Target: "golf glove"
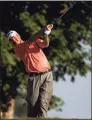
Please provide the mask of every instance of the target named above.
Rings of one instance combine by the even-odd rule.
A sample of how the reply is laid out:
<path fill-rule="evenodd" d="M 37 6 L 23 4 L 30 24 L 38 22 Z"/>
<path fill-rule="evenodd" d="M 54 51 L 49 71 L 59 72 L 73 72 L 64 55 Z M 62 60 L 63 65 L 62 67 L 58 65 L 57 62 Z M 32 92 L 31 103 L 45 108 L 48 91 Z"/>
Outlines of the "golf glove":
<path fill-rule="evenodd" d="M 51 30 L 46 29 L 44 32 L 44 34 L 49 35 L 51 32 Z"/>

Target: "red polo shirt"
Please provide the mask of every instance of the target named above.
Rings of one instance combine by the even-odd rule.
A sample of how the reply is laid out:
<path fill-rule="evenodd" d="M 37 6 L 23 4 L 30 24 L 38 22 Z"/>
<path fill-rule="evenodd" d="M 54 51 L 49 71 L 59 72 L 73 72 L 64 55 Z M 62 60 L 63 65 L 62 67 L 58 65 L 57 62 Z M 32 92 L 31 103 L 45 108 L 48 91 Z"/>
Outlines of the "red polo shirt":
<path fill-rule="evenodd" d="M 39 40 L 38 38 L 37 43 L 40 47 L 39 48 L 36 44 L 32 43 L 31 43 L 29 46 L 27 41 L 23 41 L 23 42 L 17 45 L 16 46 L 14 49 L 16 55 L 24 62 L 26 69 L 27 72 L 43 72 L 47 70 L 51 69 L 51 67 L 46 57 L 41 48 L 44 48 L 44 41 L 40 39 Z"/>

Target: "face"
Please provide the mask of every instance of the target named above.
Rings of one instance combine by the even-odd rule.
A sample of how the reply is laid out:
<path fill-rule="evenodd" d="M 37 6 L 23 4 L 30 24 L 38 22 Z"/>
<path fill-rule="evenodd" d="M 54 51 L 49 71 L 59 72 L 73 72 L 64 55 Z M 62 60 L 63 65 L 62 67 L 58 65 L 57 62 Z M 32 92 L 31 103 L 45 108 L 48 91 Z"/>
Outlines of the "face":
<path fill-rule="evenodd" d="M 17 45 L 21 43 L 21 39 L 19 35 L 18 35 L 11 37 L 9 40 L 9 41 L 13 46 Z"/>

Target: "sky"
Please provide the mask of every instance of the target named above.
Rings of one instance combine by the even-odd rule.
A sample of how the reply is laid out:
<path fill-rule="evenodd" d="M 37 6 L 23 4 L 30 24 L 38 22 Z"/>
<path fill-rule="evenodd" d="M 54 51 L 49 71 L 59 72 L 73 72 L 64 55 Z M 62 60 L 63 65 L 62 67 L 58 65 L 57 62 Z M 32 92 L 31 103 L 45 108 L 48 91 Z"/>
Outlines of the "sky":
<path fill-rule="evenodd" d="M 74 83 L 71 82 L 69 76 L 66 76 L 66 80 L 65 82 L 61 80 L 58 82 L 54 82 L 54 86 L 53 95 L 55 95 L 63 99 L 65 103 L 63 107 L 63 112 L 57 112 L 54 110 L 49 111 L 48 113 L 48 117 L 53 117 L 68 118 L 91 118 L 91 73 L 89 72 L 85 77 L 81 77 L 78 75 L 77 74 L 76 79 Z"/>

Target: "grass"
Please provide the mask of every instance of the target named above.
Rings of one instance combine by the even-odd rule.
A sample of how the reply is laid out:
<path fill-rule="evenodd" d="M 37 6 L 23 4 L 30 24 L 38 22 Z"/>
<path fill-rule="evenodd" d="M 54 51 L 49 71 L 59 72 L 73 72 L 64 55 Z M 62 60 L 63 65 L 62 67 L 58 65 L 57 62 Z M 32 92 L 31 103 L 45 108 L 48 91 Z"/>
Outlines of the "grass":
<path fill-rule="evenodd" d="M 68 118 L 70 119 L 66 118 L 68 119 L 64 118 L 18 118 L 14 119 L 6 119 L 9 120 L 86 120 L 88 119 L 84 119 L 74 118 Z M 0 119 L 1 120 L 6 120 L 4 119 Z"/>

